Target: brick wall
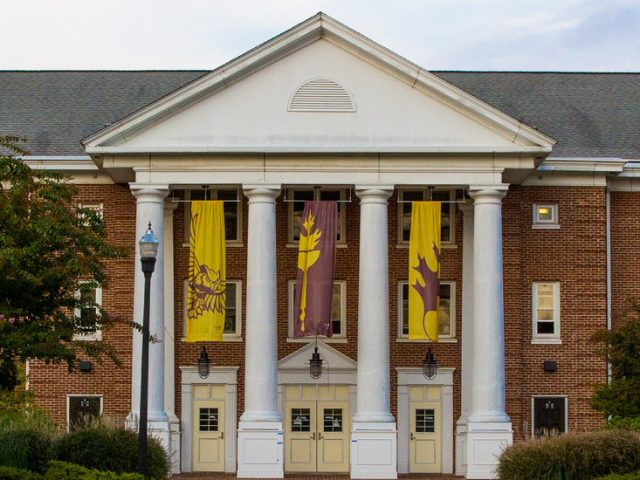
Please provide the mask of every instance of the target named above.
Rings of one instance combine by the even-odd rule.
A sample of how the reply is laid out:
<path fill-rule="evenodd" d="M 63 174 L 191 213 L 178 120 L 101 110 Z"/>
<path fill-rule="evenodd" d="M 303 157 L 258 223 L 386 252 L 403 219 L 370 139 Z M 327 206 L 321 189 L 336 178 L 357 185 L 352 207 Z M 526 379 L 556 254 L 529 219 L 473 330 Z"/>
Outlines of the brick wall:
<path fill-rule="evenodd" d="M 604 189 L 581 187 L 512 187 L 503 202 L 504 251 L 505 351 L 507 395 L 507 413 L 511 416 L 517 438 L 522 438 L 530 428 L 532 395 L 567 395 L 569 399 L 569 429 L 576 430 L 595 428 L 602 420 L 587 406 L 592 384 L 606 379 L 606 364 L 592 354 L 592 346 L 588 340 L 593 331 L 605 326 L 605 230 Z M 66 367 L 33 365 L 31 381 L 39 402 L 60 424 L 66 420 L 66 393 L 104 394 L 105 414 L 124 418 L 130 407 L 130 328 L 120 325 L 103 336 L 115 345 L 124 363 L 121 369 L 109 364 L 96 365 L 90 374 L 67 374 Z M 426 344 L 397 342 L 397 282 L 407 278 L 408 249 L 397 245 L 397 198 L 395 194 L 389 201 L 389 299 L 392 413 L 397 414 L 396 367 L 419 366 L 425 354 Z M 357 322 L 359 215 L 358 199 L 353 195 L 351 203 L 346 204 L 347 246 L 337 250 L 336 280 L 347 281 L 346 324 L 347 343 L 332 343 L 333 347 L 357 361 Z M 441 367 L 454 367 L 454 423 L 460 415 L 460 348 L 462 281 L 462 213 L 455 211 L 455 245 L 443 249 L 441 279 L 456 282 L 456 322 L 457 342 L 436 344 L 433 349 Z M 296 277 L 297 250 L 287 246 L 288 205 L 280 197 L 277 202 L 276 219 L 277 245 L 277 271 L 278 359 L 283 358 L 303 345 L 287 341 L 288 315 L 288 281 Z M 195 365 L 201 345 L 183 342 L 183 282 L 188 272 L 188 248 L 184 246 L 184 203 L 180 203 L 174 214 L 176 381 L 176 413 L 181 409 L 179 365 Z M 115 243 L 132 247 L 135 243 L 135 201 L 126 186 L 84 186 L 79 201 L 103 202 L 108 235 Z M 561 321 L 562 345 L 531 345 L 531 281 L 561 281 Z M 108 310 L 123 318 L 130 319 L 132 314 L 133 276 L 134 261 L 130 259 L 108 262 L 111 282 L 103 294 L 103 303 Z M 206 345 L 214 365 L 238 365 L 238 415 L 244 410 L 244 342 L 224 342 Z M 242 281 L 242 338 L 245 338 L 247 207 L 246 201 L 243 205 L 242 246 L 227 247 L 227 278 Z M 533 202 L 559 203 L 561 230 L 531 230 Z M 627 226 L 616 229 L 616 256 L 629 253 L 621 246 L 634 238 L 632 215 L 627 215 Z M 614 289 L 624 282 L 630 283 L 638 269 L 629 266 L 614 278 Z M 615 222 L 626 218 L 618 210 L 632 202 L 631 198 L 615 195 Z M 541 367 L 544 359 L 558 360 L 558 372 L 546 375 Z M 625 265 L 625 259 L 619 259 L 613 265 Z"/>

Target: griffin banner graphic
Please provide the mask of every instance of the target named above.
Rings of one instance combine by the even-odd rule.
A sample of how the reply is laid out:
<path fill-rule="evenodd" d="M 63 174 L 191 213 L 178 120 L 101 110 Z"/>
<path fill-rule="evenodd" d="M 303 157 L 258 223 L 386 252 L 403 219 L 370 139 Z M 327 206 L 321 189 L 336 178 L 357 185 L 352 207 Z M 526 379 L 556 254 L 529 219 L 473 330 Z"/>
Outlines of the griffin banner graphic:
<path fill-rule="evenodd" d="M 191 206 L 189 270 L 187 308 L 188 315 L 186 341 L 190 342 L 205 341 L 221 341 L 224 329 L 226 309 L 226 267 L 224 214 L 222 201 L 192 201 Z"/>
<path fill-rule="evenodd" d="M 333 201 L 307 201 L 304 208 L 299 242 L 298 269 L 295 292 L 294 327 L 294 338 L 319 335 L 332 336 L 332 324 L 331 311 L 333 284 L 335 267 L 337 222 L 337 203 Z"/>
<path fill-rule="evenodd" d="M 408 307 L 409 339 L 428 339 L 434 342 L 438 341 L 439 330 L 438 315 L 439 293 L 440 248 L 441 244 L 441 202 L 412 202 L 412 209 L 409 256 L 408 297 Z"/>

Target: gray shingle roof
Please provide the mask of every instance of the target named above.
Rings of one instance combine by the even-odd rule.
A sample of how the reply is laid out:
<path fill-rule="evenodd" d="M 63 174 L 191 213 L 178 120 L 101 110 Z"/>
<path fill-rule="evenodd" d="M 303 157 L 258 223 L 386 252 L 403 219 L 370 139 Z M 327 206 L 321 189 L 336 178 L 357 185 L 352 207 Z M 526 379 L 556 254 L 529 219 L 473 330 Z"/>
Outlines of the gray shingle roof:
<path fill-rule="evenodd" d="M 640 73 L 537 73 L 515 72 L 433 72 L 438 76 L 531 126 L 558 140 L 552 156 L 608 156 L 640 159 Z M 0 71 L 0 135 L 15 134 L 29 138 L 28 149 L 35 155 L 75 155 L 84 154 L 79 140 L 109 124 L 120 119 L 207 72 L 198 71 Z"/>

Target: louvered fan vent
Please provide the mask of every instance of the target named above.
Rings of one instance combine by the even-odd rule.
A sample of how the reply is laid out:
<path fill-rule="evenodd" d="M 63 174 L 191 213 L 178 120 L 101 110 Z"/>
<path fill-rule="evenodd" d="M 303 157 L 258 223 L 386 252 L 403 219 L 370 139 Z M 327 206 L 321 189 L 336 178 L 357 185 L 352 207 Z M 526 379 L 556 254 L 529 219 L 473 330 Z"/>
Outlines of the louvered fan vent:
<path fill-rule="evenodd" d="M 291 98 L 289 105 L 289 111 L 340 112 L 355 112 L 355 104 L 350 94 L 339 84 L 332 80 L 320 78 L 308 81 L 300 87 L 298 89 Z"/>

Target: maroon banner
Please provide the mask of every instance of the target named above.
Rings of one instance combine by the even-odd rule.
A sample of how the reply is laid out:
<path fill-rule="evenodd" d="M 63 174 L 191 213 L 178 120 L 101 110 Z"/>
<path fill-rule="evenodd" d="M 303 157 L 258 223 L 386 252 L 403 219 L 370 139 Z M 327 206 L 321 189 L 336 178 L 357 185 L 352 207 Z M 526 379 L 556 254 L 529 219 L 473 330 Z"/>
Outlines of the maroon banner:
<path fill-rule="evenodd" d="M 294 337 L 299 338 L 307 336 L 323 335 L 329 337 L 333 335 L 331 312 L 333 285 L 335 268 L 337 221 L 337 203 L 333 201 L 306 201 L 303 213 L 299 244 L 298 269 L 295 290 L 294 319 Z"/>

